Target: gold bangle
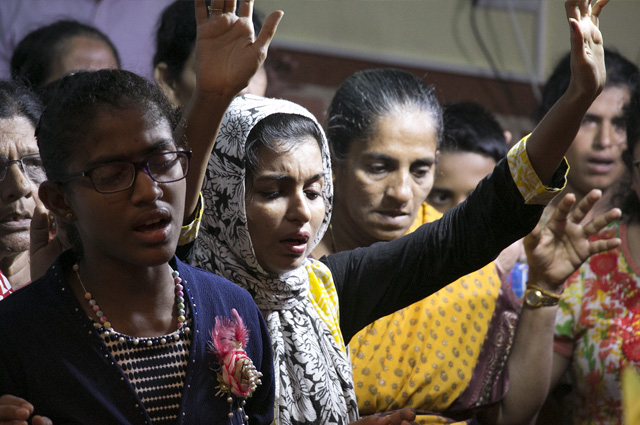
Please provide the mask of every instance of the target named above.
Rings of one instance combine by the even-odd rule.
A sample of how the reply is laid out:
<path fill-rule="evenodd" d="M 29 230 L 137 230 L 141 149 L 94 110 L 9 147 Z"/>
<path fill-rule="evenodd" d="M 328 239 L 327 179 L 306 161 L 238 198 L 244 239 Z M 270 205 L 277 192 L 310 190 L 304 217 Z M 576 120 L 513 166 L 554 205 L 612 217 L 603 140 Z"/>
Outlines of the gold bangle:
<path fill-rule="evenodd" d="M 526 287 L 529 289 L 537 290 L 541 292 L 544 295 L 558 300 L 561 298 L 561 294 L 557 294 L 546 290 L 538 286 L 528 283 L 527 282 Z"/>

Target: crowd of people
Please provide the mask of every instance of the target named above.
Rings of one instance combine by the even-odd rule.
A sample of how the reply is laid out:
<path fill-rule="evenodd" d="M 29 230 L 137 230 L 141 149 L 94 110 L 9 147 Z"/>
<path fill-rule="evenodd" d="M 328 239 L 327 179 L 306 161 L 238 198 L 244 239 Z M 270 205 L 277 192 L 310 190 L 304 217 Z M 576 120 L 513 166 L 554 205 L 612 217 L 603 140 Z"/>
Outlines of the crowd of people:
<path fill-rule="evenodd" d="M 571 49 L 546 83 L 539 121 L 533 132 L 516 143 L 489 111 L 472 102 L 441 105 L 432 86 L 414 75 L 397 69 L 367 69 L 349 76 L 337 90 L 323 121 L 292 101 L 264 97 L 268 80 L 264 65 L 268 48 L 283 15 L 279 10 L 262 19 L 253 11 L 253 2 L 175 0 L 157 15 L 152 72 L 128 72 L 108 31 L 68 18 L 39 26 L 16 43 L 10 62 L 12 80 L 0 81 L 0 424 L 205 424 L 514 424 L 549 423 L 545 411 L 562 408 L 556 423 L 621 423 L 624 417 L 621 382 L 624 369 L 640 367 L 640 152 L 640 73 L 633 63 L 605 48 L 597 22 L 608 0 L 566 0 Z M 560 382 L 569 387 L 570 402 L 552 391 Z"/>

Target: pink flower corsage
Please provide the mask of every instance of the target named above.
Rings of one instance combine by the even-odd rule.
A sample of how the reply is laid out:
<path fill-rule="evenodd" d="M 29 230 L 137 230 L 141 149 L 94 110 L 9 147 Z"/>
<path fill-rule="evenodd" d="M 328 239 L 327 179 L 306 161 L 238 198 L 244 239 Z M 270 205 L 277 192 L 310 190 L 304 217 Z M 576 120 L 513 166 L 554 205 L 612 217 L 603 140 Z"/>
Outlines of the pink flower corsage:
<path fill-rule="evenodd" d="M 233 418 L 233 411 L 234 397 L 242 399 L 238 404 L 237 411 L 244 414 L 243 407 L 246 399 L 251 396 L 261 382 L 262 373 L 258 371 L 244 349 L 249 341 L 249 332 L 237 311 L 232 308 L 231 313 L 231 319 L 218 316 L 215 321 L 215 326 L 211 333 L 210 351 L 215 355 L 219 366 L 217 373 L 217 379 L 219 383 L 217 395 L 227 398 L 230 405 L 229 417 Z M 244 421 L 248 420 L 245 414 Z"/>

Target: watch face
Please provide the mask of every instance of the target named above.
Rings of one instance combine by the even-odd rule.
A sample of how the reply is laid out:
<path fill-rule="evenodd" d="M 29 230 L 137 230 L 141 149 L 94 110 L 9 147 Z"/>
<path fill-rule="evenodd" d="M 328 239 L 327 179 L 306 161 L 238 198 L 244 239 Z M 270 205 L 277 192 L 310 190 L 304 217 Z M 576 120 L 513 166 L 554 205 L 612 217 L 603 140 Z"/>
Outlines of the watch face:
<path fill-rule="evenodd" d="M 540 291 L 536 290 L 527 290 L 525 294 L 525 300 L 526 302 L 529 306 L 536 307 L 540 305 L 542 297 L 542 293 Z"/>

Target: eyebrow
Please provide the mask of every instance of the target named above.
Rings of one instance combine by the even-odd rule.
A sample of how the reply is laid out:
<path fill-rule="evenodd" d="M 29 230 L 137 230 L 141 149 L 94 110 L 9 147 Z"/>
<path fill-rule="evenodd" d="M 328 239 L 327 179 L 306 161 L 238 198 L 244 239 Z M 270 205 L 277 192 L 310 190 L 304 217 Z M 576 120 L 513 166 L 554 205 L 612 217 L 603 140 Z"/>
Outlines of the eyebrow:
<path fill-rule="evenodd" d="M 255 180 L 256 182 L 271 181 L 279 181 L 292 182 L 296 180 L 289 175 L 279 174 L 270 174 L 268 175 L 264 175 L 256 177 Z M 305 183 L 314 182 L 324 178 L 326 173 L 322 172 L 314 175 L 309 178 L 305 180 Z"/>
<path fill-rule="evenodd" d="M 372 160 L 378 160 L 390 162 L 398 162 L 398 160 L 386 154 L 371 152 L 373 153 L 367 153 L 363 156 L 367 159 Z M 419 163 L 427 165 L 432 165 L 435 161 L 435 157 L 422 157 L 424 158 L 419 158 L 411 163 Z"/>
<path fill-rule="evenodd" d="M 164 139 L 157 142 L 152 145 L 145 148 L 138 152 L 131 154 L 104 156 L 90 162 L 87 166 L 94 166 L 113 162 L 128 161 L 132 156 L 136 156 L 140 155 L 144 157 L 157 151 L 165 148 L 168 146 L 172 146 L 178 149 L 174 140 L 172 139 Z"/>

